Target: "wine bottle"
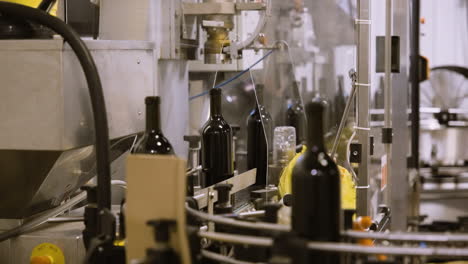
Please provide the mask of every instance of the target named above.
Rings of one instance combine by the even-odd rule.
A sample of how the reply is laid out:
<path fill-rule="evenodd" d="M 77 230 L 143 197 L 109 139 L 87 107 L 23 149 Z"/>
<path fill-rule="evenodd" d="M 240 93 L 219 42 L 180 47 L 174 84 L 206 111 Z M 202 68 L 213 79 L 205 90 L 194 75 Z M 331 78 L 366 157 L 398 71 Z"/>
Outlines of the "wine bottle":
<path fill-rule="evenodd" d="M 169 155 L 174 154 L 173 148 L 169 141 L 163 134 L 161 129 L 160 106 L 160 97 L 156 96 L 150 96 L 145 98 L 146 110 L 146 129 L 144 134 L 142 138 L 135 148 L 133 153 L 146 154 L 150 154 Z"/>
<path fill-rule="evenodd" d="M 299 84 L 298 82 L 293 82 L 292 90 L 293 96 L 291 99 L 291 104 L 288 104 L 288 108 L 286 112 L 286 125 L 294 127 L 296 130 L 296 143 L 297 145 L 301 144 L 305 142 L 305 131 L 306 127 L 305 116 L 304 110 L 300 99 Z"/>
<path fill-rule="evenodd" d="M 271 116 L 263 104 L 263 85 L 257 85 L 256 87 L 257 101 L 255 107 L 251 112 L 248 118 L 247 125 L 248 134 L 247 141 L 247 169 L 252 169 L 257 168 L 256 177 L 256 182 L 254 186 L 264 187 L 267 182 L 268 152 L 268 146 L 271 142 L 272 119 Z"/>
<path fill-rule="evenodd" d="M 292 179 L 292 193 L 293 197 L 292 206 L 292 228 L 295 233 L 303 238 L 314 241 L 328 241 L 339 242 L 341 210 L 340 203 L 340 178 L 337 166 L 327 153 L 324 142 L 323 118 L 325 113 L 323 103 L 313 101 L 307 104 L 306 108 L 307 118 L 307 150 L 298 160 L 293 170 Z M 337 255 L 332 253 L 326 253 L 312 252 L 308 255 L 309 263 L 339 263 Z"/>
<path fill-rule="evenodd" d="M 334 124 L 340 125 L 338 124 L 340 123 L 346 106 L 346 99 L 344 93 L 344 78 L 341 74 L 338 77 L 338 89 L 334 99 Z"/>
<path fill-rule="evenodd" d="M 221 89 L 215 88 L 210 90 L 210 117 L 209 119 L 202 129 L 202 165 L 205 178 L 206 187 L 227 179 L 233 176 L 233 162 L 232 143 L 233 141 L 232 130 L 230 126 L 224 119 L 222 115 L 221 104 L 221 98 L 222 94 Z"/>

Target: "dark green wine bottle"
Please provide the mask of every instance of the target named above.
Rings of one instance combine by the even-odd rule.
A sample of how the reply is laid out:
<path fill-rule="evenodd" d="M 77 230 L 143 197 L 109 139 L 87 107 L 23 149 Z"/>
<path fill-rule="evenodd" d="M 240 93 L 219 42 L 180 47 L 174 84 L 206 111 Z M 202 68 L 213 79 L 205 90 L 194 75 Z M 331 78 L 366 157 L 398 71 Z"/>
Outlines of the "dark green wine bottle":
<path fill-rule="evenodd" d="M 146 129 L 144 134 L 142 138 L 135 148 L 134 153 L 144 154 L 165 155 L 169 155 L 174 154 L 173 148 L 169 141 L 163 134 L 161 129 L 160 106 L 160 98 L 157 96 L 150 96 L 145 98 L 146 110 Z"/>
<path fill-rule="evenodd" d="M 202 129 L 202 160 L 203 174 L 205 178 L 206 187 L 227 179 L 233 176 L 234 170 L 232 147 L 233 145 L 233 136 L 231 127 L 224 119 L 222 115 L 221 104 L 221 98 L 222 94 L 221 89 L 210 89 L 210 117 Z"/>
<path fill-rule="evenodd" d="M 298 160 L 293 170 L 292 179 L 292 192 L 293 196 L 292 209 L 292 229 L 299 236 L 306 239 L 314 241 L 321 241 L 338 242 L 340 238 L 341 217 L 340 196 L 340 176 L 337 166 L 327 153 L 324 142 L 324 131 L 323 126 L 325 110 L 324 112 L 324 105 L 320 102 L 311 102 L 306 105 L 307 123 L 307 150 Z M 335 253 L 311 252 L 308 256 L 310 263 L 332 264 L 339 263 L 339 256 Z"/>
<path fill-rule="evenodd" d="M 291 104 L 289 104 L 286 113 L 286 125 L 294 127 L 296 130 L 296 143 L 297 145 L 301 144 L 305 142 L 305 136 L 306 124 L 305 115 L 302 103 L 300 98 L 299 83 L 294 81 L 292 88 L 293 96 L 291 99 Z"/>
<path fill-rule="evenodd" d="M 255 186 L 261 187 L 265 187 L 267 180 L 268 154 L 268 144 L 271 143 L 272 125 L 271 126 L 272 120 L 271 116 L 263 104 L 263 85 L 257 85 L 256 90 L 257 97 L 258 99 L 254 108 L 251 112 L 248 118 L 247 127 L 248 134 L 247 141 L 247 167 L 249 170 L 255 168 L 257 169 L 256 181 Z"/>

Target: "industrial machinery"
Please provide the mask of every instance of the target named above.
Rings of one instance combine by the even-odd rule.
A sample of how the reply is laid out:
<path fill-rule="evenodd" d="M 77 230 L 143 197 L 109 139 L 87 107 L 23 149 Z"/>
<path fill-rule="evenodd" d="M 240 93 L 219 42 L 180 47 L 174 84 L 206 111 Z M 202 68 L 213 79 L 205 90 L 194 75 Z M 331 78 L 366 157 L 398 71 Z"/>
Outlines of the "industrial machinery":
<path fill-rule="evenodd" d="M 468 113 L 466 102 L 468 68 L 457 66 L 435 66 L 427 77 L 419 49 L 420 0 L 351 1 L 263 0 L 58 0 L 26 1 L 0 1 L 0 121 L 0 263 L 143 263 L 147 264 L 232 263 L 408 263 L 426 263 L 468 260 L 467 218 L 464 203 L 467 159 L 465 136 Z"/>

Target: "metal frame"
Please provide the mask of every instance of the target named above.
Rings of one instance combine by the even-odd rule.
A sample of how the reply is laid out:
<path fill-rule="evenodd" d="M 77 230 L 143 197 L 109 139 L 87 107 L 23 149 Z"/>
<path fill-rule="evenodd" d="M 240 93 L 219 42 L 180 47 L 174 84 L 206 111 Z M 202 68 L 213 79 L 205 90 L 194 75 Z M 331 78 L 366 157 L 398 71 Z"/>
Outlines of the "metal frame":
<path fill-rule="evenodd" d="M 393 73 L 392 78 L 392 113 L 391 113 L 394 143 L 392 145 L 391 157 L 392 163 L 389 185 L 390 194 L 391 222 L 390 227 L 392 231 L 406 231 L 409 205 L 410 202 L 408 197 L 409 189 L 407 158 L 408 154 L 408 124 L 407 126 L 408 115 L 407 111 L 408 107 L 408 93 L 409 85 L 408 80 L 409 62 L 408 58 L 409 46 L 409 21 L 408 0 L 393 0 L 393 34 L 400 37 L 400 73 Z"/>
<path fill-rule="evenodd" d="M 307 242 L 307 248 L 310 250 L 316 250 L 320 251 L 369 255 L 380 254 L 399 256 L 419 256 L 442 257 L 450 258 L 457 257 L 468 257 L 468 249 L 464 248 L 434 247 L 422 247 L 390 246 L 369 246 L 347 243 L 325 242 Z M 197 234 L 201 237 L 212 240 L 241 245 L 253 245 L 263 247 L 270 247 L 274 245 L 274 239 L 267 237 L 258 237 L 215 232 L 209 232 L 201 231 Z"/>
<path fill-rule="evenodd" d="M 358 16 L 356 20 L 357 42 L 357 84 L 358 88 L 357 95 L 357 130 L 356 134 L 359 142 L 362 146 L 362 159 L 358 169 L 357 200 L 356 208 L 358 216 L 366 216 L 370 214 L 369 201 L 369 170 L 368 166 L 370 163 L 369 148 L 370 144 L 369 131 L 369 126 L 370 86 L 370 44 L 371 28 L 370 17 L 371 13 L 370 6 L 370 0 L 358 0 Z"/>

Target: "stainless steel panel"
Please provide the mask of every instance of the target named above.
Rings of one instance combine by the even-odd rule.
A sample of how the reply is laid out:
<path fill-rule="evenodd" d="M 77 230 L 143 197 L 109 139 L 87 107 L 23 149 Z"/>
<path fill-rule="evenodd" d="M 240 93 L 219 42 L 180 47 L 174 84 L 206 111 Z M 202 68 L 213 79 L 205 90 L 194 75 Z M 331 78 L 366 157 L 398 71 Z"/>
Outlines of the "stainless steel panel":
<path fill-rule="evenodd" d="M 358 216 L 365 216 L 369 215 L 369 171 L 368 164 L 370 164 L 369 147 L 369 131 L 365 129 L 369 127 L 369 114 L 370 92 L 369 86 L 365 86 L 370 83 L 370 23 L 366 24 L 365 21 L 370 19 L 370 0 L 358 0 L 358 19 L 364 22 L 357 24 L 357 36 L 358 40 L 357 53 L 357 79 L 358 83 L 363 84 L 358 87 L 357 96 L 357 123 L 359 128 L 365 128 L 357 130 L 357 138 L 362 147 L 361 164 L 360 162 L 358 170 L 357 203 L 356 208 Z"/>
<path fill-rule="evenodd" d="M 59 39 L 50 41 L 0 41 L 0 61 L 5 62 L 0 65 L 0 78 L 2 82 L 2 89 L 0 89 L 0 129 L 0 149 L 57 149 L 61 145 L 62 135 L 62 124 L 59 120 L 63 120 L 61 82 L 61 54 L 60 50 L 61 46 Z"/>
<path fill-rule="evenodd" d="M 409 154 L 409 146 L 408 127 L 407 123 L 408 117 L 407 111 L 408 107 L 409 73 L 409 14 L 408 1 L 404 0 L 397 0 L 393 2 L 394 7 L 393 34 L 400 37 L 400 73 L 396 73 L 392 74 L 392 95 L 393 99 L 392 104 L 392 122 L 394 137 L 392 148 L 392 165 L 391 174 L 389 182 L 390 196 L 390 206 L 392 214 L 391 227 L 391 231 L 406 231 L 409 211 L 409 185 L 407 163 L 407 158 Z"/>
<path fill-rule="evenodd" d="M 0 41 L 0 60 L 7 62 L 0 65 L 0 78 L 4 84 L 0 92 L 0 131 L 0 149 L 47 150 L 65 150 L 93 144 L 94 139 L 93 124 L 88 91 L 84 76 L 76 58 L 68 46 L 64 45 L 62 40 L 26 40 Z M 103 84 L 109 121 L 110 138 L 116 138 L 143 130 L 144 126 L 144 97 L 153 93 L 155 82 L 154 45 L 148 42 L 136 41 L 86 41 L 95 59 Z"/>
<path fill-rule="evenodd" d="M 0 263 L 4 264 L 23 263 L 29 263 L 32 250 L 38 245 L 42 243 L 51 243 L 56 245 L 63 251 L 65 258 L 65 263 L 70 264 L 79 264 L 83 263 L 85 256 L 85 251 L 82 239 L 81 233 L 85 226 L 80 222 L 75 223 L 46 224 L 37 230 L 25 235 L 0 243 Z"/>
<path fill-rule="evenodd" d="M 112 40 L 153 40 L 156 33 L 156 12 L 158 11 L 159 1 L 143 0 L 134 1 L 122 0 L 100 0 L 100 25 L 99 30 L 101 39 Z"/>
<path fill-rule="evenodd" d="M 66 198 L 89 180 L 95 176 L 95 153 L 93 145 L 86 147 L 63 152 L 23 151 L 0 150 L 0 195 L 0 218 L 13 219 L 7 222 L 1 221 L 2 226 L 20 223 L 18 219 L 22 219 L 46 209 L 57 206 Z M 124 140 L 119 140 L 117 144 L 111 144 L 111 167 L 112 179 L 116 178 L 115 174 L 120 173 L 125 160 L 125 156 L 133 141 L 134 137 L 129 137 Z M 121 200 L 116 197 L 118 204 Z"/>
<path fill-rule="evenodd" d="M 161 108 L 161 112 L 162 130 L 172 145 L 177 156 L 186 159 L 187 157 L 188 143 L 183 140 L 183 136 L 187 135 L 189 126 L 189 105 L 188 101 L 189 87 L 188 67 L 186 61 L 176 60 L 158 60 L 158 90 L 157 94 L 162 97 Z"/>
<path fill-rule="evenodd" d="M 0 218 L 23 218 L 27 215 L 28 207 L 37 190 L 40 188 L 41 184 L 46 178 L 49 172 L 61 154 L 60 152 L 52 151 L 26 151 L 0 150 L 0 201 Z M 53 188 L 59 188 L 63 186 L 50 186 Z"/>

